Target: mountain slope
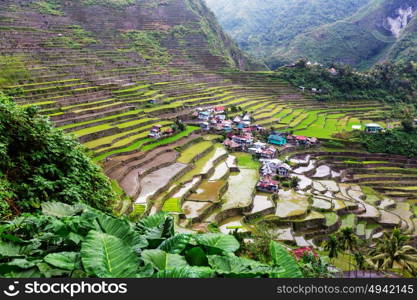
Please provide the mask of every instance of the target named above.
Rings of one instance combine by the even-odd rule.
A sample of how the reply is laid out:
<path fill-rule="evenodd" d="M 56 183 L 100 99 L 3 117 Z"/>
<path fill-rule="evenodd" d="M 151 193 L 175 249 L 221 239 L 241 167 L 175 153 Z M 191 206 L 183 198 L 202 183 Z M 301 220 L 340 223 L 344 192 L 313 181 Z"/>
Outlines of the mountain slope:
<path fill-rule="evenodd" d="M 369 2 L 369 0 L 338 0 L 334 1 L 320 0 L 296 0 L 292 1 L 280 0 L 205 0 L 210 8 L 214 11 L 225 30 L 231 34 L 242 48 L 259 57 L 265 58 L 274 66 L 274 62 L 270 58 L 271 54 L 279 49 L 283 49 L 298 35 L 325 24 L 329 24 L 347 17 L 353 14 L 361 7 Z"/>
<path fill-rule="evenodd" d="M 273 54 L 279 57 L 284 57 L 291 60 L 304 56 L 323 63 L 340 62 L 350 64 L 360 68 L 366 68 L 377 62 L 389 59 L 393 61 L 410 60 L 415 53 L 415 47 L 416 27 L 414 18 L 417 7 L 417 0 L 374 0 L 351 17 L 328 25 L 323 26 L 304 34 L 297 36 L 285 50 L 280 49 Z"/>

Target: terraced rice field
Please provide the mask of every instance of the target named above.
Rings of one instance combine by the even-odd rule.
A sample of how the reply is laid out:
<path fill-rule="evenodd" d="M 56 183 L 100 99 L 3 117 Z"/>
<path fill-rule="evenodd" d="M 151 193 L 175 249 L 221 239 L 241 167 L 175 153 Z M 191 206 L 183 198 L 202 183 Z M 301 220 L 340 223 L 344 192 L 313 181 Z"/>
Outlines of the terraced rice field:
<path fill-rule="evenodd" d="M 219 136 L 203 136 L 198 127 L 188 124 L 185 130 L 160 140 L 148 139 L 148 132 L 156 123 L 168 129 L 178 118 L 188 120 L 196 108 L 218 105 L 228 108 L 238 107 L 251 113 L 257 124 L 283 130 L 292 130 L 295 134 L 330 139 L 334 133 L 352 130 L 352 125 L 363 125 L 371 121 L 386 125 L 381 114 L 389 108 L 376 100 L 336 103 L 324 103 L 314 100 L 310 94 L 299 92 L 285 82 L 269 78 L 268 72 L 224 72 L 228 67 L 227 58 L 211 53 L 207 42 L 197 38 L 186 40 L 190 50 L 189 57 L 178 52 L 178 46 L 169 39 L 164 41 L 172 60 L 165 65 L 149 62 L 131 48 L 126 38 L 115 39 L 97 30 L 97 44 L 72 49 L 53 38 L 59 33 L 72 37 L 67 18 L 54 19 L 55 27 L 44 24 L 16 24 L 28 11 L 13 12 L 0 5 L 0 30 L 12 30 L 11 38 L 0 42 L 0 54 L 8 56 L 18 55 L 28 67 L 30 78 L 11 88 L 23 91 L 14 99 L 19 104 L 26 107 L 36 106 L 61 129 L 76 136 L 89 150 L 93 158 L 113 181 L 114 185 L 130 197 L 134 204 L 124 201 L 117 206 L 120 213 L 151 214 L 161 210 L 179 214 L 179 227 L 191 229 L 197 226 L 199 230 L 211 223 L 219 224 L 223 231 L 250 221 L 274 223 L 281 239 L 289 243 L 304 245 L 313 244 L 323 236 L 343 226 L 353 226 L 363 237 L 370 238 L 379 231 L 398 226 L 411 233 L 416 233 L 417 161 L 402 158 L 351 151 L 331 150 L 306 150 L 302 155 L 310 157 L 296 160 L 293 175 L 300 178 L 299 191 L 281 191 L 277 200 L 255 191 L 259 165 L 249 154 L 229 153 L 215 141 Z M 26 25 L 39 31 L 35 39 L 23 30 L 11 29 Z M 145 20 L 144 30 L 155 30 L 155 22 Z M 157 20 L 167 23 L 168 28 L 178 25 L 176 20 Z M 110 30 L 120 30 L 112 27 L 110 20 L 101 25 Z M 230 172 L 237 167 L 240 173 Z M 174 0 L 166 5 L 175 5 Z M 46 20 L 54 17 L 45 15 Z"/>

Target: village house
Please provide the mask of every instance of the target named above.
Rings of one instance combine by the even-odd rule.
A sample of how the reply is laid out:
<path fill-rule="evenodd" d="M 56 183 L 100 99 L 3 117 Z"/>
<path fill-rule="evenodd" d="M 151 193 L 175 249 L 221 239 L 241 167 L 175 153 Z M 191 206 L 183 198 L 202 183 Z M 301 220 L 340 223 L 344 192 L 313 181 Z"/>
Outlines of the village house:
<path fill-rule="evenodd" d="M 205 131 L 209 131 L 210 129 L 210 124 L 207 122 L 201 122 L 200 124 L 200 128 Z"/>
<path fill-rule="evenodd" d="M 233 121 L 234 123 L 239 124 L 241 121 L 242 123 L 242 121 L 241 117 L 237 116 L 233 119 Z"/>
<path fill-rule="evenodd" d="M 267 175 L 277 175 L 281 177 L 288 177 L 292 169 L 291 168 L 288 164 L 282 162 L 281 160 L 277 159 L 262 159 L 260 160 L 263 165 L 261 169 L 262 175 L 266 176 Z"/>
<path fill-rule="evenodd" d="M 153 138 L 156 139 L 161 137 L 161 132 L 162 126 L 158 124 L 156 125 L 154 125 L 151 129 L 149 134 L 148 135 L 149 138 Z"/>
<path fill-rule="evenodd" d="M 164 130 L 162 134 L 162 135 L 166 136 L 170 136 L 170 135 L 174 134 L 174 130 L 173 128 L 169 128 L 165 130 Z"/>
<path fill-rule="evenodd" d="M 242 149 L 242 145 L 237 143 L 232 140 L 228 138 L 229 139 L 227 139 L 223 142 L 223 146 L 224 145 L 231 151 L 238 151 Z"/>
<path fill-rule="evenodd" d="M 332 75 L 334 76 L 338 75 L 338 71 L 334 68 L 330 68 L 329 70 L 328 68 L 328 72 Z"/>
<path fill-rule="evenodd" d="M 368 133 L 378 133 L 382 131 L 383 130 L 383 126 L 382 128 L 379 124 L 374 123 L 370 123 L 365 125 L 365 132 Z"/>
<path fill-rule="evenodd" d="M 279 189 L 279 185 L 278 181 L 272 180 L 270 177 L 266 176 L 267 177 L 262 177 L 260 181 L 257 183 L 256 187 L 257 191 L 261 192 L 272 193 L 278 193 Z"/>
<path fill-rule="evenodd" d="M 210 116 L 210 112 L 208 111 L 199 111 L 198 114 L 198 119 L 203 120 L 207 120 L 205 121 L 209 120 Z"/>
<path fill-rule="evenodd" d="M 271 144 L 279 146 L 283 146 L 287 144 L 287 139 L 283 135 L 275 134 L 271 134 L 268 138 L 268 143 Z"/>
<path fill-rule="evenodd" d="M 233 135 L 231 138 L 231 140 L 241 145 L 246 148 L 251 147 L 254 141 L 252 136 L 248 134 L 240 136 Z"/>
<path fill-rule="evenodd" d="M 224 114 L 225 110 L 225 107 L 223 106 L 219 106 L 214 108 L 214 113 L 217 114 Z"/>
<path fill-rule="evenodd" d="M 260 158 L 268 159 L 272 159 L 276 157 L 276 153 L 277 151 L 276 149 L 272 147 L 268 147 L 268 145 L 264 143 L 260 142 L 255 142 L 252 147 L 248 149 L 248 152 Z"/>
<path fill-rule="evenodd" d="M 287 142 L 295 146 L 306 146 L 310 144 L 310 139 L 304 136 L 290 135 L 288 135 L 286 139 L 287 139 Z"/>

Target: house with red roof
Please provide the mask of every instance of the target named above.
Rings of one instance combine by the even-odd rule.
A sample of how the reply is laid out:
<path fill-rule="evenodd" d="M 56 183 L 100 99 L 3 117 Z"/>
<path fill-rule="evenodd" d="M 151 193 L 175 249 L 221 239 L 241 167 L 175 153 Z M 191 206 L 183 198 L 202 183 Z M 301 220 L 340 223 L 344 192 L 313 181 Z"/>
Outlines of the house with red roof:
<path fill-rule="evenodd" d="M 279 189 L 279 182 L 271 179 L 270 177 L 266 176 L 264 177 L 262 177 L 260 181 L 259 180 L 256 186 L 256 189 L 261 192 L 272 193 L 278 193 Z"/>

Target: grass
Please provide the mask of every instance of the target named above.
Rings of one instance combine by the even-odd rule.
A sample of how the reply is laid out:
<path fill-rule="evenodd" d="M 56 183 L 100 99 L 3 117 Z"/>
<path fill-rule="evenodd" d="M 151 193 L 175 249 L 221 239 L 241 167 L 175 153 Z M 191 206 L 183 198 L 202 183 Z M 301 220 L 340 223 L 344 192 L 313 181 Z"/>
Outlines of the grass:
<path fill-rule="evenodd" d="M 194 126 L 189 126 L 185 129 L 187 130 L 182 131 L 182 132 L 172 136 L 147 145 L 142 148 L 142 151 L 148 151 L 153 149 L 157 147 L 173 143 L 180 139 L 189 135 L 194 131 L 195 131 L 201 128 Z"/>
<path fill-rule="evenodd" d="M 143 148 L 142 145 L 153 140 L 148 138 L 141 140 L 137 141 L 124 148 L 110 151 L 100 155 L 93 158 L 94 161 L 100 161 L 111 155 L 128 152 L 141 149 L 143 151 L 148 151 L 160 146 L 172 143 L 178 140 L 183 137 L 188 136 L 192 132 L 200 128 L 199 127 L 189 126 L 182 132 L 172 136 L 147 145 Z"/>
<path fill-rule="evenodd" d="M 162 211 L 167 212 L 182 213 L 181 203 L 180 199 L 176 198 L 171 198 L 167 200 L 166 200 L 162 208 Z"/>
<path fill-rule="evenodd" d="M 338 215 L 336 213 L 332 212 L 323 212 L 322 214 L 324 215 L 325 219 L 325 226 L 329 227 L 335 224 L 336 224 L 339 219 Z"/>
<path fill-rule="evenodd" d="M 348 214 L 341 217 L 342 225 L 341 223 L 341 228 L 355 228 L 356 226 L 357 219 L 356 215 L 352 214 Z"/>
<path fill-rule="evenodd" d="M 239 167 L 244 168 L 250 169 L 254 169 L 258 170 L 260 166 L 260 164 L 258 161 L 254 160 L 252 155 L 248 153 L 235 153 L 234 155 L 237 159 L 237 163 Z"/>
<path fill-rule="evenodd" d="M 204 141 L 195 144 L 187 148 L 183 151 L 181 152 L 180 156 L 177 161 L 181 163 L 187 164 L 191 162 L 198 154 L 202 153 L 214 145 L 209 141 Z"/>

